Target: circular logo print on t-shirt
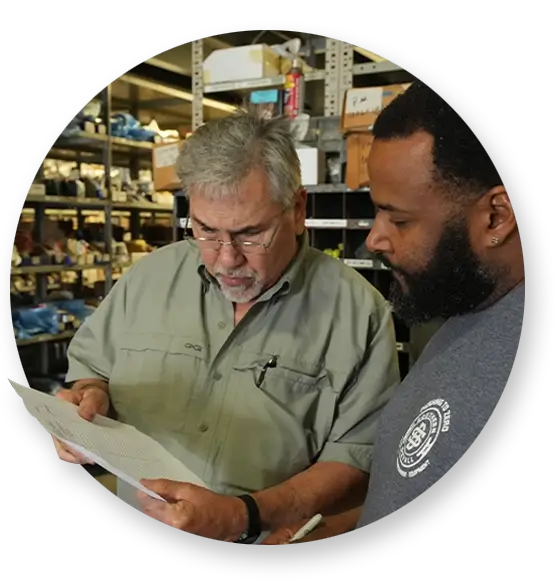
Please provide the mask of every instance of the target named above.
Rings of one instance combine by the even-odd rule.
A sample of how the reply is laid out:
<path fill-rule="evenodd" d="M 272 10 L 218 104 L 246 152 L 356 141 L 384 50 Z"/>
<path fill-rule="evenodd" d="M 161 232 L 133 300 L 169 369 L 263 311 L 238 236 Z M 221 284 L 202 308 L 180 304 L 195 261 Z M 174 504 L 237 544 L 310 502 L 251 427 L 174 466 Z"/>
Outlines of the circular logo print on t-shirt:
<path fill-rule="evenodd" d="M 401 440 L 398 448 L 397 467 L 399 474 L 406 478 L 412 478 L 427 468 L 431 462 L 427 456 L 437 441 L 440 433 L 448 431 L 450 426 L 450 410 L 449 405 L 444 399 L 436 399 L 429 402 L 421 408 L 420 413 L 411 424 Z"/>

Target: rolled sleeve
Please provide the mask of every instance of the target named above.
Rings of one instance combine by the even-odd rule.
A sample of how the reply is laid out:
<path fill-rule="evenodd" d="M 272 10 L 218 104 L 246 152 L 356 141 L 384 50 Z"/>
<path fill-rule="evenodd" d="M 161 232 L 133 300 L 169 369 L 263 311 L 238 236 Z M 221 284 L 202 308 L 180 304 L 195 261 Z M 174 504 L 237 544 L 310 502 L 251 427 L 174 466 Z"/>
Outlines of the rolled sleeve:
<path fill-rule="evenodd" d="M 122 277 L 115 285 L 93 314 L 87 318 L 76 333 L 68 348 L 68 371 L 66 375 L 66 382 L 71 383 L 81 379 L 96 379 L 109 380 L 114 362 L 118 329 L 122 327 L 125 316 L 125 302 L 127 278 Z"/>
<path fill-rule="evenodd" d="M 379 415 L 394 391 L 400 383 L 400 375 L 394 327 L 391 311 L 387 309 L 382 315 L 380 323 L 374 333 L 354 378 L 339 399 L 337 415 L 332 427 L 329 437 L 318 459 L 319 462 L 342 462 L 366 472 L 370 471 Z"/>

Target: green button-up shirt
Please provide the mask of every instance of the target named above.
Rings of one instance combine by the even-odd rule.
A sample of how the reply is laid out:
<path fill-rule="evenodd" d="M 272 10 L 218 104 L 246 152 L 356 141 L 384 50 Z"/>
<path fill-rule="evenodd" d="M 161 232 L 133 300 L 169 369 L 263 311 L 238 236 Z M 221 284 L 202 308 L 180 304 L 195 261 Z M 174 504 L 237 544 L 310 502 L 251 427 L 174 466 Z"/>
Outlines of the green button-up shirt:
<path fill-rule="evenodd" d="M 321 461 L 343 462 L 365 471 L 370 470 L 377 415 L 400 380 L 393 323 L 389 307 L 378 291 L 353 269 L 313 248 L 303 236 L 299 252 L 279 281 L 264 293 L 235 328 L 233 304 L 224 298 L 216 281 L 205 270 L 194 242 L 185 241 L 169 245 L 142 259 L 116 283 L 110 293 L 77 332 L 68 349 L 70 383 L 87 377 L 108 380 L 111 400 L 120 420 L 155 438 L 218 493 L 236 494 L 264 489 L 277 484 Z M 267 370 L 260 388 L 255 385 L 265 363 L 275 354 L 277 366 Z"/>

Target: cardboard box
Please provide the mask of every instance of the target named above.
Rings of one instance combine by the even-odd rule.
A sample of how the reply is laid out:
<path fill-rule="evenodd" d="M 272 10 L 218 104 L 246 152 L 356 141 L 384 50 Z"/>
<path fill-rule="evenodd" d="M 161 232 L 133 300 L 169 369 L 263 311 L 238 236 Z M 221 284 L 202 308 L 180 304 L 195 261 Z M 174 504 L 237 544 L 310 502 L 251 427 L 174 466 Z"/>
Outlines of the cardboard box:
<path fill-rule="evenodd" d="M 279 55 L 270 47 L 264 44 L 258 44 L 214 50 L 203 62 L 203 79 L 205 84 L 232 82 L 273 77 L 280 75 L 281 64 Z"/>
<path fill-rule="evenodd" d="M 158 191 L 163 190 L 173 191 L 183 189 L 175 170 L 175 166 L 183 141 L 176 141 L 171 143 L 155 144 L 153 151 L 153 156 L 152 160 L 154 189 Z"/>
<path fill-rule="evenodd" d="M 346 184 L 348 188 L 355 190 L 369 185 L 369 178 L 367 168 L 367 161 L 373 140 L 373 135 L 368 132 L 366 133 L 360 132 L 348 135 L 346 139 L 347 154 L 346 167 Z"/>
<path fill-rule="evenodd" d="M 325 182 L 326 170 L 325 162 L 326 164 L 325 152 L 316 148 L 310 147 L 305 148 L 300 148 L 296 149 L 301 165 L 301 177 L 303 186 L 323 184 Z"/>
<path fill-rule="evenodd" d="M 405 91 L 411 84 L 399 84 L 380 87 L 355 88 L 347 90 L 345 95 L 342 114 L 342 129 L 344 132 L 355 131 L 368 131 L 373 125 L 381 110 L 385 108 L 394 98 Z"/>

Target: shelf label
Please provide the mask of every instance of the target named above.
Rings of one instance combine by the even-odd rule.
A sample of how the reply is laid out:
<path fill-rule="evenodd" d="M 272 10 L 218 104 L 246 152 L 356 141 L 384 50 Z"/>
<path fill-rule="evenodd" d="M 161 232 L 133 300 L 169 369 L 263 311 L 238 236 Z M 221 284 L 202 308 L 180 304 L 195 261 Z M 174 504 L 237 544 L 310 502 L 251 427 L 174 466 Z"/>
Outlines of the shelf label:
<path fill-rule="evenodd" d="M 346 99 L 345 114 L 348 115 L 363 115 L 368 113 L 372 113 L 380 111 L 382 107 L 382 100 L 383 92 L 382 87 L 374 87 L 372 88 L 363 88 L 353 89 L 349 91 Z"/>
<path fill-rule="evenodd" d="M 177 160 L 179 153 L 179 146 L 178 142 L 177 142 L 155 148 L 153 156 L 154 158 L 154 164 L 156 168 L 170 167 L 174 166 Z"/>
<path fill-rule="evenodd" d="M 345 219 L 306 219 L 305 225 L 310 228 L 346 228 L 348 221 Z"/>

